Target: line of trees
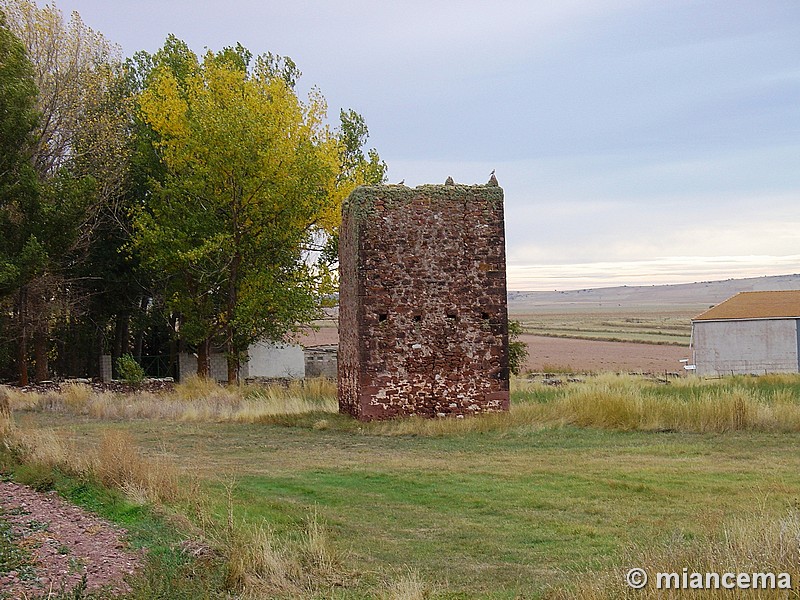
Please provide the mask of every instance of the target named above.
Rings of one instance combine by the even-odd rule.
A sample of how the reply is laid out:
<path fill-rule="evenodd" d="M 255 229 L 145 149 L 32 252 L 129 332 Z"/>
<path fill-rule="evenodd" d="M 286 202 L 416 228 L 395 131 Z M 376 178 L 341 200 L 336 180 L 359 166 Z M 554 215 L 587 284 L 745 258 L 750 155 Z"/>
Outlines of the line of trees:
<path fill-rule="evenodd" d="M 96 376 L 101 355 L 169 356 L 173 363 L 181 345 L 198 354 L 198 374 L 208 375 L 211 348 L 223 349 L 228 359 L 228 378 L 232 383 L 251 343 L 261 339 L 278 340 L 318 315 L 325 298 L 336 290 L 336 244 L 341 202 L 356 185 L 384 182 L 386 167 L 375 150 L 364 151 L 368 130 L 362 117 L 353 111 L 341 111 L 337 128 L 328 125 L 325 100 L 317 89 L 301 100 L 295 87 L 301 72 L 289 58 L 268 54 L 255 57 L 241 45 L 198 56 L 183 42 L 171 35 L 156 53 L 139 52 L 124 61 L 118 48 L 74 13 L 68 21 L 53 4 L 40 8 L 31 0 L 0 0 L 0 378 L 25 384 L 58 376 Z"/>

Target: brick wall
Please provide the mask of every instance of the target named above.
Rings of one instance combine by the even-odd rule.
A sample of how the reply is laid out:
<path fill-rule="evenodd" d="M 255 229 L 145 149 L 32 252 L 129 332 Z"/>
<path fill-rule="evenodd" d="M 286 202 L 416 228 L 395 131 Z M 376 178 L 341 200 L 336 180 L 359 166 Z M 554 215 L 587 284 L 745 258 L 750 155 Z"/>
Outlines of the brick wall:
<path fill-rule="evenodd" d="M 412 189 L 402 186 L 361 186 L 345 201 L 340 238 L 340 336 L 338 377 L 340 411 L 365 420 L 415 414 L 428 417 L 469 414 L 508 409 L 508 348 L 503 193 L 494 180 L 487 186 L 427 185 Z"/>

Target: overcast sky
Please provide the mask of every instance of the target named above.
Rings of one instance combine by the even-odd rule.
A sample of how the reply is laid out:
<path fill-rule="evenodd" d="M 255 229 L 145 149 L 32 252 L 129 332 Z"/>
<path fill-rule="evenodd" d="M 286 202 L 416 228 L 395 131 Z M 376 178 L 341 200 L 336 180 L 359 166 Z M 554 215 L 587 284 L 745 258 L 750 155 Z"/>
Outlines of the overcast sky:
<path fill-rule="evenodd" d="M 303 72 L 302 87 L 319 86 L 336 121 L 340 108 L 353 108 L 364 116 L 371 132 L 370 142 L 389 165 L 389 182 L 442 183 L 450 175 L 459 183 L 484 183 L 493 168 L 505 192 L 509 289 L 543 290 L 681 282 L 800 272 L 800 3 L 796 0 L 457 0 L 392 1 L 232 0 L 208 2 L 183 0 L 57 0 L 56 5 L 66 13 L 77 10 L 87 24 L 121 45 L 126 56 L 140 49 L 155 51 L 172 32 L 198 52 L 241 43 L 257 55 L 268 51 L 292 57 Z"/>

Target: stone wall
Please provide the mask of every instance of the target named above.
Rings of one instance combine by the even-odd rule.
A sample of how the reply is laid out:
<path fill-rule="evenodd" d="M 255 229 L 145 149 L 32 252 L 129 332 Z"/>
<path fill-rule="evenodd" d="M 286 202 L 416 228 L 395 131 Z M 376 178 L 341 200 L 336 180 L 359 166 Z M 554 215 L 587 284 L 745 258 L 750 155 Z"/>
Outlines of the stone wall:
<path fill-rule="evenodd" d="M 508 409 L 508 346 L 503 193 L 493 177 L 487 186 L 427 185 L 412 189 L 402 186 L 361 186 L 345 201 L 340 238 L 340 340 L 338 366 L 340 411 L 365 420 L 415 414 L 428 417 L 471 414 Z"/>

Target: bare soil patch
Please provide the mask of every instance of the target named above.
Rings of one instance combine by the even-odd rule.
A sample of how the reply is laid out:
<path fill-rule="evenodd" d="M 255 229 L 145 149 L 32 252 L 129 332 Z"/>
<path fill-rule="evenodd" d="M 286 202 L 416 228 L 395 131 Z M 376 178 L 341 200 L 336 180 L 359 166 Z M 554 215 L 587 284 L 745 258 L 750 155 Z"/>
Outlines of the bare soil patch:
<path fill-rule="evenodd" d="M 129 550 L 124 540 L 126 532 L 96 516 L 66 502 L 54 492 L 42 493 L 9 481 L 0 481 L 0 518 L 10 525 L 15 544 L 29 553 L 30 559 L 24 568 L 0 575 L 0 598 L 19 599 L 34 597 L 47 597 L 62 590 L 69 591 L 80 585 L 82 578 L 86 576 L 86 592 L 104 590 L 109 596 L 127 591 L 123 578 L 133 573 L 142 563 L 142 553 Z"/>
<path fill-rule="evenodd" d="M 548 337 L 525 334 L 520 339 L 528 344 L 529 356 L 525 370 L 539 372 L 556 369 L 577 372 L 597 372 L 601 371 L 643 373 L 683 372 L 679 359 L 690 357 L 688 348 L 680 346 Z M 308 346 L 334 344 L 338 344 L 338 330 L 334 327 L 324 327 L 316 332 L 311 331 L 299 338 L 299 343 Z"/>
<path fill-rule="evenodd" d="M 602 371 L 619 372 L 646 373 L 683 372 L 680 359 L 691 357 L 688 348 L 678 346 L 623 342 L 602 341 L 538 336 L 526 334 L 520 337 L 528 346 L 529 357 L 525 369 L 536 372 L 559 370 L 577 372 L 598 372 Z"/>

